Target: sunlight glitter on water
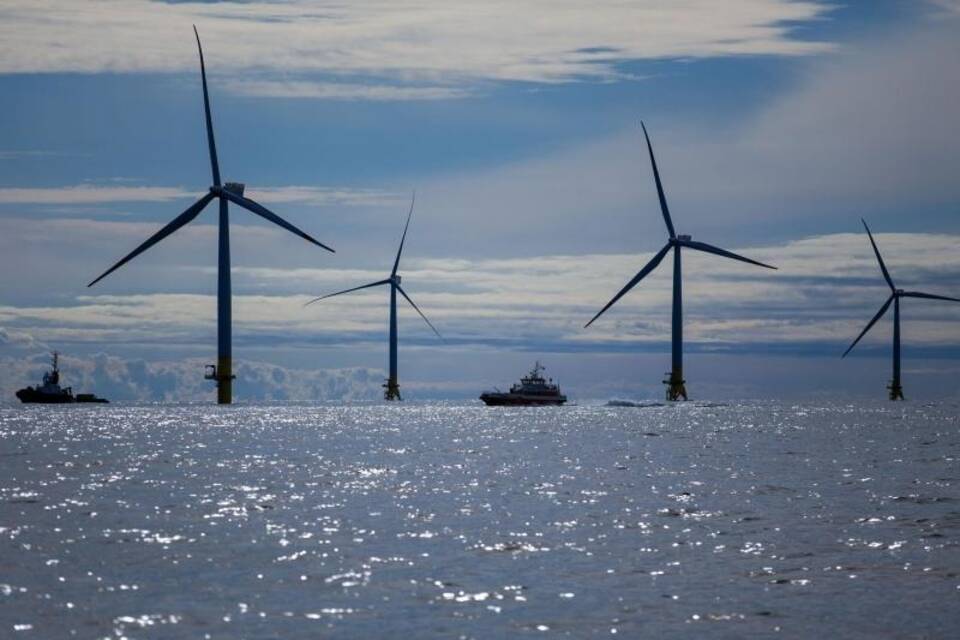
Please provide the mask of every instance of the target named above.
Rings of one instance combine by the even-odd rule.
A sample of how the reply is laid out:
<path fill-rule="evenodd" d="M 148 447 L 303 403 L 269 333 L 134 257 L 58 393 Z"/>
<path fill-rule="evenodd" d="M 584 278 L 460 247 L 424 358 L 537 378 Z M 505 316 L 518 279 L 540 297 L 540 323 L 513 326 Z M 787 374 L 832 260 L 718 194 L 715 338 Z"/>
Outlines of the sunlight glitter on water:
<path fill-rule="evenodd" d="M 936 638 L 960 624 L 957 607 L 943 607 L 960 593 L 960 507 L 956 493 L 960 439 L 956 406 L 810 406 L 750 403 L 616 408 L 600 407 L 493 411 L 479 406 L 423 405 L 340 407 L 112 407 L 0 409 L 0 636 L 195 637 L 199 635 L 267 637 L 377 637 L 385 629 L 418 637 L 504 637 L 520 635 L 673 635 L 781 633 L 796 636 L 832 633 L 871 638 L 895 627 Z"/>

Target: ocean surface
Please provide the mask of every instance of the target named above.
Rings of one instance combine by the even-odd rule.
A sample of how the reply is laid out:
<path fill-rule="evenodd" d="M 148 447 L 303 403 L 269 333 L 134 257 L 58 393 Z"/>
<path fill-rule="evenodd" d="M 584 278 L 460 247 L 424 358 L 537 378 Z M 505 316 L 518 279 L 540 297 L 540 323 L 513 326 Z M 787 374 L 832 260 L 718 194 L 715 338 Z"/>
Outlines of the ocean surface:
<path fill-rule="evenodd" d="M 960 405 L 877 404 L 697 404 L 638 407 L 488 408 L 477 405 L 317 406 L 100 406 L 0 408 L 0 638 L 394 638 L 635 637 L 960 638 Z"/>

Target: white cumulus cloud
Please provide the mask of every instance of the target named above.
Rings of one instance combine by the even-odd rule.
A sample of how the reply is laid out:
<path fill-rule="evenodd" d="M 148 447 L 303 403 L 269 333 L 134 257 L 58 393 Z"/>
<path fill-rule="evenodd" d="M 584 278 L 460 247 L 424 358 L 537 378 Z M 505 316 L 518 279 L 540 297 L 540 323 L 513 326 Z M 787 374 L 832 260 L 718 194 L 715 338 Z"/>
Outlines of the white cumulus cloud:
<path fill-rule="evenodd" d="M 295 78 L 285 78 L 287 92 L 343 93 L 351 91 L 352 77 L 390 77 L 391 83 L 433 84 L 438 88 L 393 95 L 406 98 L 449 97 L 476 80 L 555 82 L 618 77 L 617 64 L 628 60 L 749 55 L 803 55 L 825 51 L 830 45 L 794 38 L 792 25 L 825 17 L 831 6 L 815 0 L 690 0 L 683 2 L 599 1 L 586 6 L 578 0 L 468 2 L 464 0 L 381 0 L 343 3 L 330 0 L 292 0 L 288 2 L 169 3 L 140 0 L 7 0 L 0 8 L 0 72 L 145 72 L 196 70 L 197 62 L 190 24 L 196 23 L 203 37 L 208 66 L 219 73 L 242 70 L 293 75 L 318 71 L 339 76 L 347 88 L 298 85 Z M 282 85 L 246 85 L 246 90 L 279 89 Z M 384 89 L 371 89 L 374 98 Z"/>

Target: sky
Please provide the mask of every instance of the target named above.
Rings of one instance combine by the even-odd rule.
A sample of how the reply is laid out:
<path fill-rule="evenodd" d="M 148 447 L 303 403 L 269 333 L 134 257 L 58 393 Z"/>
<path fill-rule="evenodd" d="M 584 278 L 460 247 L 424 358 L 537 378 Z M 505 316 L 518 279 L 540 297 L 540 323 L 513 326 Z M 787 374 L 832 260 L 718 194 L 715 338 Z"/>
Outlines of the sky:
<path fill-rule="evenodd" d="M 881 320 L 846 360 L 840 355 L 889 295 L 859 219 L 867 219 L 898 287 L 960 297 L 960 2 L 781 0 L 583 2 L 329 1 L 2 0 L 0 15 L 0 402 L 13 402 L 13 390 L 39 381 L 51 349 L 62 351 L 64 378 L 77 389 L 127 401 L 213 401 L 214 389 L 201 375 L 216 351 L 216 207 L 90 289 L 88 283 L 205 193 L 210 181 L 194 24 L 203 41 L 220 166 L 225 180 L 244 182 L 248 195 L 337 251 L 332 255 L 238 208 L 231 209 L 236 395 L 240 401 L 359 401 L 379 398 L 387 360 L 388 290 L 370 289 L 303 307 L 314 297 L 389 276 L 413 190 L 417 200 L 400 268 L 405 289 L 442 333 L 439 340 L 408 305 L 400 309 L 400 384 L 407 399 L 474 398 L 485 388 L 510 385 L 539 358 L 574 400 L 660 399 L 669 362 L 671 266 L 669 259 L 588 329 L 582 327 L 667 241 L 639 122 L 648 127 L 677 231 L 780 267 L 770 271 L 692 251 L 684 253 L 685 375 L 693 399 L 883 399 L 890 374 L 891 317 Z M 910 299 L 902 305 L 906 397 L 921 400 L 960 399 L 960 304 Z"/>

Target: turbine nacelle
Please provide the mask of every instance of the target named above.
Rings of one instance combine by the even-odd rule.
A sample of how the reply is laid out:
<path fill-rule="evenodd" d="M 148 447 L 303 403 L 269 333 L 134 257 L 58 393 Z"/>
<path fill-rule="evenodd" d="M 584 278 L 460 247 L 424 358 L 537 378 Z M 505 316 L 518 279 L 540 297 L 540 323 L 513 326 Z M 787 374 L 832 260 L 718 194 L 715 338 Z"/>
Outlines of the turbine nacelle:
<path fill-rule="evenodd" d="M 395 274 L 391 277 L 391 281 L 396 285 L 400 285 L 402 280 L 402 278 L 399 274 Z"/>
<path fill-rule="evenodd" d="M 894 292 L 894 294 L 898 296 L 902 296 L 905 292 L 905 290 L 901 289 L 895 289 Z"/>
<path fill-rule="evenodd" d="M 243 183 L 232 182 L 228 182 L 223 185 L 223 190 L 233 193 L 239 196 L 243 196 L 245 187 Z"/>
<path fill-rule="evenodd" d="M 225 191 L 241 197 L 244 195 L 245 183 L 228 182 L 221 186 L 214 185 L 210 187 L 209 191 L 217 196 L 221 196 Z"/>

